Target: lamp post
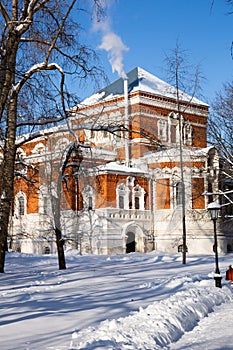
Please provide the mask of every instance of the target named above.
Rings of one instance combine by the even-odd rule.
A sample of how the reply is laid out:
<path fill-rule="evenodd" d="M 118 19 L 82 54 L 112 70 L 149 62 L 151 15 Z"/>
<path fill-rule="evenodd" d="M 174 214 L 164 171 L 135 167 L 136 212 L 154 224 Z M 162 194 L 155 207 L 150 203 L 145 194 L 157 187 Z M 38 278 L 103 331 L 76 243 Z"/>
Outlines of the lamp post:
<path fill-rule="evenodd" d="M 218 253 L 217 240 L 216 223 L 218 218 L 218 214 L 221 208 L 220 204 L 216 202 L 210 202 L 212 203 L 208 204 L 208 209 L 212 222 L 213 220 L 214 226 L 214 243 L 215 261 L 215 267 L 216 265 L 215 272 L 215 278 L 214 276 L 215 282 L 215 286 L 219 288 L 221 288 L 222 287 L 221 282 L 222 277 L 221 276 L 219 268 L 218 259 Z"/>

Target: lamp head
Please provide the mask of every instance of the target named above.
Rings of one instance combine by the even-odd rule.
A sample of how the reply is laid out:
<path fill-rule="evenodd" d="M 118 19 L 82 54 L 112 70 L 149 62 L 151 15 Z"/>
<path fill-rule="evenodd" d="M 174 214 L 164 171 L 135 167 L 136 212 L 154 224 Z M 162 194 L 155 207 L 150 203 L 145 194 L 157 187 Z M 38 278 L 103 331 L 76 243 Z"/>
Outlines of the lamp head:
<path fill-rule="evenodd" d="M 219 203 L 215 202 L 210 202 L 212 203 L 209 203 L 207 208 L 208 208 L 209 213 L 212 220 L 217 220 L 219 212 L 221 208 L 221 205 Z"/>

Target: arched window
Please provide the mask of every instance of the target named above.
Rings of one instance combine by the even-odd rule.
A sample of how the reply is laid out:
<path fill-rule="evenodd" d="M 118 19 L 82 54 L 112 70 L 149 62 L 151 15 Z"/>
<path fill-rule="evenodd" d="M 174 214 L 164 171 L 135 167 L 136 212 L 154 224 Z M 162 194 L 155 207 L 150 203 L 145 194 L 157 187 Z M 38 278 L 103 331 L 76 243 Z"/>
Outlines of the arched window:
<path fill-rule="evenodd" d="M 144 210 L 145 208 L 145 202 L 144 204 L 145 198 L 145 191 L 141 186 L 137 185 L 133 188 L 132 194 L 133 192 L 133 209 L 137 209 Z"/>
<path fill-rule="evenodd" d="M 15 211 L 17 215 L 22 216 L 26 214 L 26 197 L 24 193 L 23 192 L 19 192 L 16 196 L 15 205 Z"/>
<path fill-rule="evenodd" d="M 140 202 L 139 197 L 135 197 L 135 209 L 140 209 Z"/>
<path fill-rule="evenodd" d="M 94 197 L 90 196 L 88 198 L 88 210 L 92 210 L 93 208 L 93 198 Z"/>
<path fill-rule="evenodd" d="M 121 209 L 129 209 L 129 188 L 124 184 L 122 183 L 118 185 L 116 191 L 117 191 L 116 195 L 117 199 L 117 207 Z"/>
<path fill-rule="evenodd" d="M 192 143 L 192 125 L 191 127 L 190 123 L 188 123 L 184 125 L 184 144 L 189 145 L 193 144 Z"/>
<path fill-rule="evenodd" d="M 94 207 L 94 191 L 92 187 L 88 185 L 89 186 L 86 186 L 82 192 L 83 198 L 83 205 L 84 209 L 88 210 L 92 210 Z"/>
<path fill-rule="evenodd" d="M 23 196 L 21 196 L 18 198 L 19 210 L 19 215 L 25 215 L 25 200 Z"/>
<path fill-rule="evenodd" d="M 120 209 L 124 209 L 124 198 L 121 194 L 119 197 L 119 207 Z"/>
<path fill-rule="evenodd" d="M 127 183 L 126 185 L 122 183 L 117 186 L 117 207 L 121 209 L 137 209 L 144 210 L 145 208 L 145 191 L 141 186 L 137 185 L 135 187 L 131 187 L 134 185 L 135 178 L 131 177 L 127 177 Z"/>
<path fill-rule="evenodd" d="M 27 167 L 25 163 L 26 152 L 20 148 L 17 150 L 15 162 L 15 167 L 18 173 L 22 174 L 26 174 L 27 172 Z"/>
<path fill-rule="evenodd" d="M 158 138 L 161 140 L 166 141 L 167 139 L 167 121 L 165 120 L 160 119 L 159 121 L 158 119 Z"/>

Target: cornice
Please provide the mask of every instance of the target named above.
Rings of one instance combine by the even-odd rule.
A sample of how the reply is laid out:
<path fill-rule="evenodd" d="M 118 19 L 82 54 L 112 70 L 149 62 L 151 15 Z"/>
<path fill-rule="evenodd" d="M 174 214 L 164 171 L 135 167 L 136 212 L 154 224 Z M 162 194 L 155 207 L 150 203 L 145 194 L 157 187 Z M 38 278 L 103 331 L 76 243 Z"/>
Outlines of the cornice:
<path fill-rule="evenodd" d="M 124 97 L 120 96 L 110 99 L 80 108 L 76 111 L 73 111 L 73 118 L 83 118 L 91 116 L 100 115 L 106 112 L 114 111 L 120 108 L 124 108 L 125 104 Z M 170 111 L 177 111 L 177 103 L 175 99 L 173 101 L 171 98 L 150 94 L 139 91 L 129 95 L 129 106 L 136 105 L 134 104 L 145 105 L 160 108 Z M 183 112 L 208 118 L 208 105 L 199 105 L 191 102 L 190 104 L 180 101 L 181 114 Z"/>

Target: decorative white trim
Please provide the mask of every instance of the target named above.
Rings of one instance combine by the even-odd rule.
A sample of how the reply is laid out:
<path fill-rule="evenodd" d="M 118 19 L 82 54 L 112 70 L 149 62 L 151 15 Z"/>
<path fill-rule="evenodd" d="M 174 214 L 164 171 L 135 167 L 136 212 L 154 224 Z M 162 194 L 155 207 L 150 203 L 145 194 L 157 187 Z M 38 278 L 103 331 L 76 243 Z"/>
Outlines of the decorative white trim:
<path fill-rule="evenodd" d="M 60 152 L 64 151 L 69 144 L 71 142 L 68 139 L 63 137 L 64 138 L 59 139 L 56 144 L 54 150 L 56 152 Z"/>
<path fill-rule="evenodd" d="M 91 210 L 95 208 L 94 197 L 94 190 L 92 186 L 88 185 L 83 189 L 82 193 L 83 199 L 83 206 L 85 210 Z"/>
<path fill-rule="evenodd" d="M 20 217 L 26 215 L 27 215 L 27 198 L 25 193 L 21 191 L 20 191 L 16 194 L 15 199 L 14 213 L 16 217 Z"/>
<path fill-rule="evenodd" d="M 31 154 L 45 154 L 47 152 L 47 148 L 42 142 L 38 142 L 40 143 L 36 144 L 34 148 L 31 152 Z"/>

